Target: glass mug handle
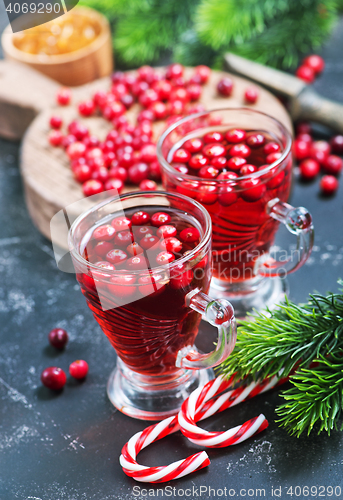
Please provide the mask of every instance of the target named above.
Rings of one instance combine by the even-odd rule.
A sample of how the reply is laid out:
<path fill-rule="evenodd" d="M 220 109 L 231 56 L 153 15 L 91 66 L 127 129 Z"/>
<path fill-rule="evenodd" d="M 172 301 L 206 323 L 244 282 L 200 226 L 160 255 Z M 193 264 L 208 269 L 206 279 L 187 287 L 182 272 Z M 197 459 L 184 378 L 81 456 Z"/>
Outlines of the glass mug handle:
<path fill-rule="evenodd" d="M 189 347 L 185 347 L 178 352 L 176 363 L 177 367 L 188 369 L 204 369 L 216 366 L 227 358 L 234 348 L 236 342 L 237 332 L 237 327 L 233 308 L 231 304 L 228 300 L 222 299 L 215 300 L 199 290 L 200 289 L 194 289 L 186 295 L 186 305 L 204 316 L 207 321 L 218 329 L 218 338 L 216 347 L 211 353 L 201 354 Z"/>
<path fill-rule="evenodd" d="M 289 232 L 297 236 L 297 245 L 295 253 L 295 259 L 293 255 L 284 261 L 279 261 L 274 259 L 267 255 L 256 261 L 256 274 L 266 277 L 272 277 L 283 276 L 294 271 L 303 265 L 310 255 L 312 249 L 314 237 L 314 230 L 311 215 L 305 207 L 294 207 L 276 198 L 270 201 L 267 206 L 267 213 L 274 219 L 284 224 Z"/>

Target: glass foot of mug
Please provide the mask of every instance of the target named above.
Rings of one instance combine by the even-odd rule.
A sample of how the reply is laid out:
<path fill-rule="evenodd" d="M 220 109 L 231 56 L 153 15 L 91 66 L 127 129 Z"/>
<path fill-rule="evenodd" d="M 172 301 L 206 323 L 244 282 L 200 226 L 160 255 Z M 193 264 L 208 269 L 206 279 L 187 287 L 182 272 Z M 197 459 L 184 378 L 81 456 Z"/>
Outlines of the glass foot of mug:
<path fill-rule="evenodd" d="M 245 319 L 247 315 L 254 312 L 254 310 L 260 311 L 266 308 L 272 309 L 278 304 L 283 302 L 289 291 L 287 280 L 283 278 L 277 277 L 275 278 L 268 278 L 253 280 L 249 280 L 243 283 L 235 284 L 228 284 L 214 278 L 212 279 L 209 293 L 219 298 L 223 298 L 230 301 L 234 309 L 236 319 Z"/>
<path fill-rule="evenodd" d="M 200 370 L 187 370 L 181 369 L 171 376 L 145 376 L 132 371 L 117 357 L 117 366 L 110 375 L 107 386 L 107 393 L 110 400 L 115 407 L 123 413 L 131 417 L 144 420 L 160 420 L 176 414 L 179 410 L 183 402 L 196 388 L 205 384 L 214 378 L 214 374 L 212 369 Z"/>

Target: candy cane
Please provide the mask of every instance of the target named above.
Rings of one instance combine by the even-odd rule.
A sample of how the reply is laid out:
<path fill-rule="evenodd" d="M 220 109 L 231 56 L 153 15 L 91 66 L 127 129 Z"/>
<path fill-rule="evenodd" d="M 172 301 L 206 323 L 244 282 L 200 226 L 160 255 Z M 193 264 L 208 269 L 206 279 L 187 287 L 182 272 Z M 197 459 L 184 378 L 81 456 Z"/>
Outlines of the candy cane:
<path fill-rule="evenodd" d="M 220 395 L 225 390 L 231 386 L 234 380 L 234 375 L 226 381 L 222 375 L 194 391 L 184 403 L 178 415 L 168 418 L 150 426 L 144 430 L 135 434 L 124 446 L 120 458 L 120 463 L 125 474 L 140 482 L 161 483 L 182 477 L 209 465 L 210 461 L 207 453 L 203 451 L 166 466 L 149 467 L 138 464 L 136 458 L 139 452 L 150 444 L 180 429 L 189 440 L 197 444 L 210 447 L 222 447 L 239 443 L 260 432 L 268 426 L 268 422 L 262 414 L 248 421 L 241 425 L 224 432 L 208 432 L 196 426 L 195 422 L 205 419 L 228 408 L 268 390 L 285 380 L 275 377 L 243 386 Z"/>
<path fill-rule="evenodd" d="M 136 460 L 137 454 L 144 448 L 150 444 L 162 438 L 179 430 L 178 420 L 177 416 L 167 418 L 156 424 L 151 425 L 144 430 L 135 434 L 124 446 L 119 460 L 125 474 L 141 482 L 146 482 L 157 483 L 164 482 L 182 477 L 193 472 L 209 465 L 210 461 L 206 452 L 202 451 L 187 458 L 173 463 L 167 466 L 153 467 L 148 467 L 138 464 Z"/>
<path fill-rule="evenodd" d="M 200 428 L 196 424 L 197 421 L 205 419 L 230 407 L 234 406 L 247 399 L 251 398 L 272 388 L 280 383 L 280 379 L 276 376 L 270 379 L 266 379 L 261 382 L 253 382 L 248 385 L 244 385 L 218 396 L 232 384 L 234 376 L 226 381 L 223 374 L 204 386 L 197 389 L 184 402 L 178 415 L 178 419 L 181 432 L 193 443 L 212 448 L 219 447 L 224 447 L 240 443 L 268 427 L 268 422 L 263 414 L 248 421 L 243 424 L 230 429 L 224 432 L 210 432 Z"/>

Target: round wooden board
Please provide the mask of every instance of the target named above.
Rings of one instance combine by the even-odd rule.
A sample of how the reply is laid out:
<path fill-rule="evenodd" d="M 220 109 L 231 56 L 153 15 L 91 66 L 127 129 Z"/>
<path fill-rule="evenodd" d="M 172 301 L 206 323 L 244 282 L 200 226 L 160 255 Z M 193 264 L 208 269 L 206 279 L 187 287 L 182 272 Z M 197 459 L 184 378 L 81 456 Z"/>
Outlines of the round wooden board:
<path fill-rule="evenodd" d="M 81 186 L 74 180 L 66 154 L 62 149 L 50 147 L 47 139 L 49 131 L 49 118 L 54 111 L 63 116 L 65 123 L 69 123 L 72 119 L 80 119 L 75 104 L 88 97 L 97 90 L 107 90 L 111 84 L 109 78 L 105 78 L 73 90 L 73 105 L 63 108 L 53 108 L 47 109 L 38 115 L 27 131 L 23 140 L 21 160 L 21 168 L 27 206 L 34 223 L 37 227 L 47 238 L 51 240 L 50 227 L 50 222 L 53 216 L 62 209 L 84 198 Z M 250 81 L 232 75 L 225 72 L 213 71 L 209 81 L 203 88 L 202 96 L 200 101 L 207 110 L 224 107 L 238 107 L 247 106 L 244 102 L 244 92 L 247 86 L 251 85 Z M 292 124 L 289 115 L 277 98 L 263 88 L 259 87 L 260 94 L 257 104 L 248 106 L 254 109 L 260 110 L 276 118 L 292 132 Z M 82 119 L 94 134 L 103 139 L 111 128 L 110 124 L 100 117 Z M 224 76 L 230 76 L 234 82 L 234 89 L 232 95 L 228 98 L 219 97 L 216 90 L 217 82 Z M 136 115 L 141 108 L 135 104 L 127 115 L 134 124 Z M 154 132 L 157 138 L 165 126 L 163 122 L 156 122 Z M 186 68 L 186 78 L 192 74 L 192 68 Z M 89 204 L 85 199 L 82 205 L 86 208 Z M 133 188 L 126 188 L 126 191 L 136 190 Z"/>

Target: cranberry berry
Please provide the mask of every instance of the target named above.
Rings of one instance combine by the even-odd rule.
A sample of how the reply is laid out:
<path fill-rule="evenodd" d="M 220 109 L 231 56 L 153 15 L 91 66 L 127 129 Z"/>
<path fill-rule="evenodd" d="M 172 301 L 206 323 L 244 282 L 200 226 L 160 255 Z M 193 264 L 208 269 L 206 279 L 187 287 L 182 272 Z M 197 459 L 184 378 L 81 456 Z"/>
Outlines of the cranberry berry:
<path fill-rule="evenodd" d="M 244 94 L 245 102 L 250 104 L 254 104 L 258 100 L 259 94 L 259 92 L 257 88 L 255 87 L 250 87 L 246 89 Z"/>
<path fill-rule="evenodd" d="M 68 337 L 67 331 L 61 328 L 55 328 L 50 331 L 50 332 L 48 336 L 49 341 L 51 345 L 58 349 L 63 349 L 66 345 L 68 341 Z"/>
<path fill-rule="evenodd" d="M 219 81 L 217 85 L 217 90 L 220 95 L 227 97 L 231 95 L 233 88 L 233 84 L 232 80 L 229 77 L 225 77 Z"/>
<path fill-rule="evenodd" d="M 335 176 L 329 175 L 324 175 L 321 180 L 320 183 L 320 187 L 323 194 L 323 195 L 330 196 L 334 194 L 337 190 L 339 186 L 339 184 L 338 180 Z"/>
<path fill-rule="evenodd" d="M 61 368 L 57 367 L 48 367 L 42 372 L 41 376 L 41 380 L 42 384 L 50 389 L 58 391 L 62 389 L 66 382 L 67 378 L 65 372 Z"/>
<path fill-rule="evenodd" d="M 85 378 L 87 374 L 89 369 L 88 364 L 86 361 L 82 360 L 77 360 L 70 364 L 69 368 L 69 372 L 72 377 L 76 379 L 80 380 Z"/>
<path fill-rule="evenodd" d="M 56 96 L 57 103 L 60 105 L 65 106 L 69 104 L 71 99 L 71 92 L 69 88 L 65 87 L 62 87 L 58 92 Z"/>

